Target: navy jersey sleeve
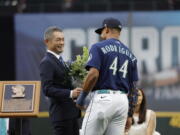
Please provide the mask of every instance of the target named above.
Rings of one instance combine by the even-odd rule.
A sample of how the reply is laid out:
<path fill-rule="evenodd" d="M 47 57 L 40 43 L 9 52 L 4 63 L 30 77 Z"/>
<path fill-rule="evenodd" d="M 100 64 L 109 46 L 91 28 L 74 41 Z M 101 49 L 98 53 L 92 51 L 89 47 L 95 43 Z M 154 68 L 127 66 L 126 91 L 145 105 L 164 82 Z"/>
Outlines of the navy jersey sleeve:
<path fill-rule="evenodd" d="M 136 59 L 133 63 L 132 72 L 132 82 L 137 81 L 138 81 L 138 76 L 137 65 L 137 61 Z"/>
<path fill-rule="evenodd" d="M 100 70 L 102 57 L 101 58 L 101 53 L 102 53 L 98 46 L 96 44 L 94 45 L 93 45 L 91 49 L 90 49 L 88 61 L 86 65 L 86 69 L 88 70 L 92 67 L 96 68 L 96 69 Z"/>
<path fill-rule="evenodd" d="M 129 106 L 128 116 L 131 117 L 132 117 L 132 116 L 134 112 L 135 106 L 137 102 L 137 96 L 138 92 L 136 87 L 136 83 L 138 80 L 138 75 L 137 64 L 137 60 L 133 62 L 132 71 L 132 77 L 131 77 L 132 79 L 130 83 L 130 89 L 128 94 Z"/>

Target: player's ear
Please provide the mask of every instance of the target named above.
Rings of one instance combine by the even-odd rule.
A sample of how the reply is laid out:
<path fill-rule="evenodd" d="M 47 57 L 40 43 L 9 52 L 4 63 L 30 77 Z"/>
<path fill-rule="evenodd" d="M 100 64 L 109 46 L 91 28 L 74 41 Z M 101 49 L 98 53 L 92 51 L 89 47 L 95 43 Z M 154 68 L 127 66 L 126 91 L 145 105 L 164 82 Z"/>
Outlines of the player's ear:
<path fill-rule="evenodd" d="M 106 34 L 110 32 L 110 28 L 106 27 L 106 32 L 105 30 Z"/>
<path fill-rule="evenodd" d="M 107 33 L 108 29 L 108 27 L 105 27 L 104 30 L 105 33 Z"/>

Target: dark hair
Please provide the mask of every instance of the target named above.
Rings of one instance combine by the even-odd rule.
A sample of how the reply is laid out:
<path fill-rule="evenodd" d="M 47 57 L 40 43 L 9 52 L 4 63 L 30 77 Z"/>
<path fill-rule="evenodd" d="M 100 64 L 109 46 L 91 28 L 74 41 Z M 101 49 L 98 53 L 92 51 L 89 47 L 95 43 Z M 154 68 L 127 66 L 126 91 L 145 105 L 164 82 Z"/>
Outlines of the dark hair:
<path fill-rule="evenodd" d="M 139 112 L 139 117 L 138 115 L 139 119 L 138 124 L 140 124 L 144 122 L 145 122 L 146 118 L 146 112 L 147 108 L 146 101 L 146 97 L 143 90 L 142 89 L 138 89 L 138 91 L 141 91 L 142 95 L 142 101 L 140 105 Z M 134 118 L 133 120 L 133 125 L 134 123 Z"/>
<path fill-rule="evenodd" d="M 117 31 L 119 34 L 121 32 L 121 28 L 113 27 L 108 27 L 109 29 Z"/>

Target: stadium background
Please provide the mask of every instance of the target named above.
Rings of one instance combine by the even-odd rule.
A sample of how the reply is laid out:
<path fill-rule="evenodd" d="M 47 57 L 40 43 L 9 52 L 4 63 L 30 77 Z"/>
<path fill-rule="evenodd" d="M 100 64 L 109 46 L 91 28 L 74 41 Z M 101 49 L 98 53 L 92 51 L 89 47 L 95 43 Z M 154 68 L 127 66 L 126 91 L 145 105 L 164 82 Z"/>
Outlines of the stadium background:
<path fill-rule="evenodd" d="M 22 0 L 16 2 L 11 0 L 7 4 L 7 0 L 0 0 L 0 39 L 1 43 L 0 50 L 0 56 L 1 64 L 0 68 L 1 72 L 0 80 L 39 80 L 39 63 L 45 52 L 45 47 L 43 43 L 43 33 L 45 28 L 52 25 L 56 25 L 63 28 L 65 33 L 65 50 L 63 57 L 67 60 L 73 60 L 77 54 L 82 53 L 81 48 L 82 46 L 86 46 L 90 48 L 91 45 L 99 40 L 98 36 L 94 33 L 93 34 L 94 29 L 101 25 L 101 21 L 107 17 L 115 17 L 120 19 L 123 25 L 121 40 L 128 45 L 138 58 L 138 66 L 140 73 L 140 80 L 139 85 L 143 87 L 148 98 L 148 107 L 156 111 L 157 115 L 157 130 L 163 135 L 180 135 L 180 50 L 180 19 L 179 2 L 171 0 L 167 1 L 163 0 L 149 2 L 144 0 L 136 1 L 131 0 L 125 1 L 116 1 L 100 0 L 97 2 L 93 1 L 84 1 L 80 0 L 72 1 L 60 1 L 53 4 L 47 0 L 39 2 Z M 47 135 L 51 134 L 51 129 L 48 118 L 47 109 L 47 100 L 41 93 L 40 118 L 31 118 L 31 127 L 33 135 L 38 135 L 40 134 Z"/>

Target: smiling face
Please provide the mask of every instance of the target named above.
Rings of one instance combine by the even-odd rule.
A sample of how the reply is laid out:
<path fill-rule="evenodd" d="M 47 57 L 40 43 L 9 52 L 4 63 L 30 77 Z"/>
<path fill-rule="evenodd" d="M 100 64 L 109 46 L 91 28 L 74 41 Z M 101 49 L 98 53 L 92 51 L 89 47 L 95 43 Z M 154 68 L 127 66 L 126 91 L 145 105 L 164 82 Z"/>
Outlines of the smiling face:
<path fill-rule="evenodd" d="M 138 96 L 137 105 L 141 105 L 143 99 L 143 95 L 141 91 L 139 89 L 138 91 Z"/>
<path fill-rule="evenodd" d="M 50 38 L 46 40 L 45 41 L 45 42 L 47 46 L 48 50 L 50 50 L 56 53 L 57 54 L 59 54 L 63 52 L 64 50 L 64 36 L 63 32 L 56 31 L 55 30 L 52 34 L 51 38 Z"/>

